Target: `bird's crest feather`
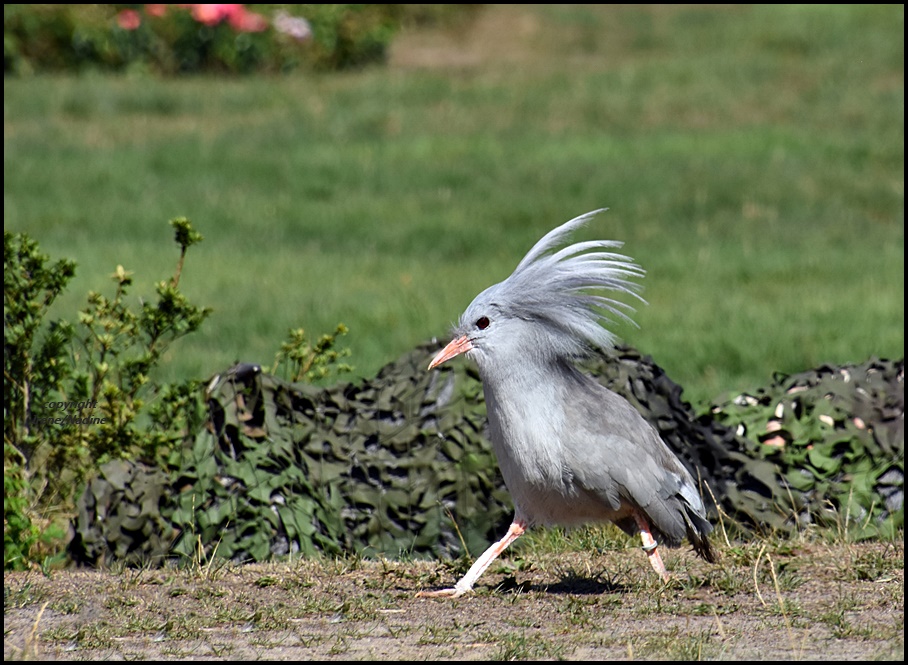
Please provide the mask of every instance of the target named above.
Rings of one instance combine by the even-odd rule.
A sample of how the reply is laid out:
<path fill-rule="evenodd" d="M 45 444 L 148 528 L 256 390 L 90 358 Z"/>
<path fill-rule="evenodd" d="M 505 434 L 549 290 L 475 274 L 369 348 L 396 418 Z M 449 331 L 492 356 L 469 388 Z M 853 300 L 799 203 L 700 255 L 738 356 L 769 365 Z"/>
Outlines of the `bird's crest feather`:
<path fill-rule="evenodd" d="M 627 303 L 602 295 L 603 291 L 629 295 L 644 303 L 639 294 L 641 286 L 632 280 L 643 276 L 646 272 L 629 257 L 609 251 L 624 245 L 618 241 L 592 240 L 562 246 L 571 234 L 605 208 L 579 216 L 550 231 L 532 247 L 508 278 L 480 294 L 474 304 L 481 300 L 499 307 L 509 315 L 541 324 L 552 352 L 556 355 L 582 355 L 592 347 L 608 348 L 614 344 L 614 335 L 602 326 L 614 317 L 633 323 L 628 314 L 634 308 Z"/>

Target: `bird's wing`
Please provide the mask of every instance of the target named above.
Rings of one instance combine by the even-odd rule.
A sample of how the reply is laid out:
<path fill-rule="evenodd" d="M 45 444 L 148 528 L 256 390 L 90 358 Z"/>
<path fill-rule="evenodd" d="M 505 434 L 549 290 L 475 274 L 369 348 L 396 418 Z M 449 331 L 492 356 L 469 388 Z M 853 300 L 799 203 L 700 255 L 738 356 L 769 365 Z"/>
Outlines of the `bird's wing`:
<path fill-rule="evenodd" d="M 624 399 L 592 381 L 587 390 L 577 392 L 570 406 L 571 412 L 566 420 L 574 425 L 568 437 L 567 462 L 577 488 L 607 504 L 612 511 L 619 512 L 629 507 L 640 509 L 655 528 L 671 544 L 676 544 L 691 531 L 692 526 L 698 532 L 710 529 L 702 502 L 692 477 L 650 424 Z"/>

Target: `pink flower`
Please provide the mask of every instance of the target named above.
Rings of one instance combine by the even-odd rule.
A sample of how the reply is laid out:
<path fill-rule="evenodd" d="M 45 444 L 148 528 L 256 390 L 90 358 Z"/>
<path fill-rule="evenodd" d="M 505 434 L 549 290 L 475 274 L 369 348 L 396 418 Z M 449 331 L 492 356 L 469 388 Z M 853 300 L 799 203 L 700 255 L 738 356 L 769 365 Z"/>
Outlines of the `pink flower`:
<path fill-rule="evenodd" d="M 243 5 L 239 5 L 239 10 L 233 12 L 228 15 L 228 21 L 233 28 L 241 32 L 261 32 L 268 28 L 268 22 L 262 15 L 246 11 Z"/>
<path fill-rule="evenodd" d="M 267 20 L 263 16 L 247 11 L 244 5 L 240 4 L 193 4 L 188 6 L 192 8 L 193 18 L 199 22 L 209 26 L 217 25 L 226 19 L 233 29 L 243 32 L 259 32 L 265 30 L 268 26 Z"/>
<path fill-rule="evenodd" d="M 199 22 L 209 26 L 214 26 L 221 22 L 236 7 L 241 7 L 241 5 L 227 4 L 191 4 L 193 18 Z"/>
<path fill-rule="evenodd" d="M 137 11 L 130 9 L 124 9 L 117 14 L 117 22 L 120 28 L 131 31 L 137 29 L 141 24 L 141 16 Z"/>
<path fill-rule="evenodd" d="M 158 18 L 162 17 L 166 14 L 168 5 L 164 4 L 145 4 L 145 12 L 150 16 Z"/>

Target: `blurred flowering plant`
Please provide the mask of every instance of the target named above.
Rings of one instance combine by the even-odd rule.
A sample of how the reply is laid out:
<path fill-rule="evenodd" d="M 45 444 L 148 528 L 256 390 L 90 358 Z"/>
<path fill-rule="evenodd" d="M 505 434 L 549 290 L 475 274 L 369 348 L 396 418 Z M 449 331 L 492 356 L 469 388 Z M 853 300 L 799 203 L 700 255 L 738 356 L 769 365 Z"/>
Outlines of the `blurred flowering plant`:
<path fill-rule="evenodd" d="M 300 44 L 306 40 L 287 38 L 277 25 L 273 26 L 265 15 L 248 10 L 244 4 L 147 4 L 123 7 L 116 14 L 116 28 L 128 34 L 115 35 L 119 40 L 140 45 L 138 50 L 155 58 L 157 70 L 167 72 L 223 71 L 240 73 L 263 70 L 283 70 L 296 65 L 302 55 Z M 141 45 L 148 45 L 149 49 L 142 49 Z"/>
<path fill-rule="evenodd" d="M 146 4 L 143 9 L 150 17 L 161 18 L 165 17 L 170 7 L 189 10 L 194 20 L 204 25 L 211 27 L 226 21 L 232 29 L 238 32 L 261 32 L 267 29 L 269 24 L 266 18 L 262 15 L 250 12 L 241 4 Z M 141 11 L 133 8 L 125 8 L 120 10 L 117 16 L 117 22 L 120 27 L 126 30 L 135 30 L 141 26 L 142 18 Z"/>
<path fill-rule="evenodd" d="M 37 70 L 65 70 L 89 67 L 110 70 L 139 67 L 163 74 L 203 72 L 247 73 L 288 71 L 304 65 L 320 69 L 342 69 L 382 61 L 401 17 L 401 5 L 254 5 L 254 11 L 242 4 L 100 4 L 92 5 L 4 5 L 4 64 L 6 73 L 26 73 Z"/>

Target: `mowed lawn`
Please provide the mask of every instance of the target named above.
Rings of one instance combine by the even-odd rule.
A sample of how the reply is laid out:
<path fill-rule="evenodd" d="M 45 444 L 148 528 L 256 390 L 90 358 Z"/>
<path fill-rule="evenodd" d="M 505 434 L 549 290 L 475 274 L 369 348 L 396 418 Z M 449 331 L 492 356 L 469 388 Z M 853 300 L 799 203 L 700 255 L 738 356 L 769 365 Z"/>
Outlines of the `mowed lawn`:
<path fill-rule="evenodd" d="M 167 220 L 185 214 L 206 239 L 189 253 L 181 285 L 194 302 L 215 308 L 202 330 L 174 346 L 161 370 L 163 378 L 206 378 L 237 360 L 270 365 L 288 329 L 302 327 L 316 336 L 345 322 L 356 377 L 366 377 L 425 339 L 442 337 L 476 293 L 507 276 L 528 248 L 550 228 L 588 210 L 609 207 L 581 236 L 618 239 L 647 272 L 638 328 L 622 323 L 615 330 L 625 342 L 652 356 L 697 404 L 767 383 L 773 372 L 904 355 L 904 12 L 902 6 L 697 7 L 489 5 L 470 24 L 453 29 L 407 30 L 396 37 L 387 66 L 340 74 L 161 80 L 141 74 L 6 78 L 4 84 L 4 229 L 29 233 L 51 257 L 77 261 L 77 276 L 52 313 L 73 321 L 89 290 L 113 291 L 109 276 L 119 264 L 135 273 L 135 304 L 173 271 L 178 253 Z"/>

